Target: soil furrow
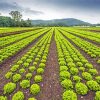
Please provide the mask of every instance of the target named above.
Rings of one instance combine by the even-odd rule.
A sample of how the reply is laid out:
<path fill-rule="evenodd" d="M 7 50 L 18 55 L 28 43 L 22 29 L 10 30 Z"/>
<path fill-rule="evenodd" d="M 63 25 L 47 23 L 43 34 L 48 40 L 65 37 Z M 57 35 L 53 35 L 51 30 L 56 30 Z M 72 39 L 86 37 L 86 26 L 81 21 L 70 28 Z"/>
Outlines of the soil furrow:
<path fill-rule="evenodd" d="M 54 33 L 52 38 L 50 47 L 47 61 L 44 75 L 43 76 L 43 82 L 41 84 L 41 92 L 38 96 L 37 99 L 40 100 L 61 100 L 61 96 L 62 92 L 61 94 L 62 89 L 59 81 L 59 67 L 57 59 L 57 51 L 56 44 L 54 38 Z"/>

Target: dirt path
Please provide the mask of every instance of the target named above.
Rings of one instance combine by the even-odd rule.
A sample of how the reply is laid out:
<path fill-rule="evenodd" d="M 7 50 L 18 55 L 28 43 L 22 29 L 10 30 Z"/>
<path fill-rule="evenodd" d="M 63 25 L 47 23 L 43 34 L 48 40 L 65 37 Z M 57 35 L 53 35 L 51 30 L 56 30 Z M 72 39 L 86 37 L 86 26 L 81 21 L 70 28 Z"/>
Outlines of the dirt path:
<path fill-rule="evenodd" d="M 37 99 L 40 100 L 61 100 L 61 96 L 62 92 L 61 94 L 62 89 L 60 85 L 59 78 L 59 67 L 57 59 L 57 53 L 56 44 L 54 39 L 54 35 L 53 35 L 49 51 L 47 62 L 44 75 L 43 74 L 43 79 L 44 79 L 42 83 L 41 84 L 41 88 L 42 86 L 41 92 L 38 96 Z"/>
<path fill-rule="evenodd" d="M 88 41 L 88 42 L 92 43 L 97 46 L 100 47 L 100 43 L 99 42 L 94 41 L 87 38 L 85 38 L 81 36 L 73 33 L 73 32 L 66 31 L 67 32 L 86 41 Z M 64 30 L 65 31 L 65 30 Z"/>

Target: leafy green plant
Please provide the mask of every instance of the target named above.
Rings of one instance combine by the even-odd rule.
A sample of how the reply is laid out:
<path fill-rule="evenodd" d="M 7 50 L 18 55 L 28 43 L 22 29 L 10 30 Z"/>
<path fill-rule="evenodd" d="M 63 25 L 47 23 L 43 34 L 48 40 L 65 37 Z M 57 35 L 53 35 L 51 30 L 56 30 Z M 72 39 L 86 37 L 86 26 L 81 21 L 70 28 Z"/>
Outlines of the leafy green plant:
<path fill-rule="evenodd" d="M 79 70 L 83 72 L 85 71 L 85 68 L 83 67 L 79 67 Z"/>
<path fill-rule="evenodd" d="M 14 76 L 13 74 L 12 80 L 13 78 L 13 82 L 17 82 L 21 79 L 21 75 L 19 74 L 15 74 Z"/>
<path fill-rule="evenodd" d="M 30 66 L 29 68 L 29 72 L 31 72 L 31 73 L 35 71 L 36 67 L 35 69 L 35 66 Z"/>
<path fill-rule="evenodd" d="M 71 68 L 70 69 L 70 73 L 73 75 L 77 75 L 79 71 L 77 70 L 79 69 L 73 67 Z"/>
<path fill-rule="evenodd" d="M 75 94 L 72 90 L 68 90 L 64 92 L 62 97 L 63 99 L 64 100 L 77 100 L 77 97 L 76 92 Z"/>
<path fill-rule="evenodd" d="M 27 79 L 31 79 L 32 77 L 32 73 L 27 73 L 26 76 Z"/>
<path fill-rule="evenodd" d="M 87 81 L 87 86 L 88 86 L 90 90 L 97 91 L 99 91 L 100 90 L 100 86 L 96 81 L 92 80 L 91 81 Z"/>
<path fill-rule="evenodd" d="M 23 63 L 23 62 L 24 61 L 20 60 L 16 63 L 19 65 Z"/>
<path fill-rule="evenodd" d="M 23 80 L 20 82 L 20 86 L 23 88 L 27 88 L 30 87 L 30 81 L 28 80 Z"/>
<path fill-rule="evenodd" d="M 86 59 L 81 59 L 81 62 L 84 64 L 88 62 Z"/>
<path fill-rule="evenodd" d="M 99 83 L 100 85 L 100 76 L 96 76 L 95 78 L 97 83 Z"/>
<path fill-rule="evenodd" d="M 66 64 L 66 62 L 64 61 L 60 61 L 59 64 L 61 66 L 65 66 Z"/>
<path fill-rule="evenodd" d="M 82 76 L 84 79 L 90 81 L 88 80 L 92 80 L 92 78 L 91 74 L 87 72 L 83 72 L 82 75 Z"/>
<path fill-rule="evenodd" d="M 97 91 L 95 96 L 95 100 L 100 100 L 100 91 Z"/>
<path fill-rule="evenodd" d="M 93 68 L 93 65 L 89 63 L 87 63 L 86 62 L 85 67 L 90 69 Z"/>
<path fill-rule="evenodd" d="M 0 100 L 7 100 L 7 97 L 5 96 L 0 96 Z"/>
<path fill-rule="evenodd" d="M 42 76 L 41 75 L 37 75 L 34 77 L 34 81 L 37 83 L 41 82 L 42 80 Z"/>
<path fill-rule="evenodd" d="M 32 97 L 32 98 L 27 99 L 29 100 L 38 100 L 36 98 Z"/>
<path fill-rule="evenodd" d="M 32 84 L 30 88 L 30 91 L 33 95 L 37 95 L 40 91 L 40 86 L 37 84 Z"/>
<path fill-rule="evenodd" d="M 67 71 L 61 71 L 60 74 L 60 79 L 62 80 L 71 78 L 70 77 L 70 73 Z"/>
<path fill-rule="evenodd" d="M 27 59 L 26 61 L 27 63 L 31 63 L 32 61 L 32 59 Z"/>
<path fill-rule="evenodd" d="M 42 59 L 41 62 L 42 63 L 46 63 L 46 60 Z"/>
<path fill-rule="evenodd" d="M 25 69 L 23 68 L 22 67 L 19 71 L 20 75 L 21 74 L 25 73 Z"/>
<path fill-rule="evenodd" d="M 89 71 L 88 71 L 91 75 L 95 75 L 99 73 L 98 72 L 96 69 L 89 69 Z"/>
<path fill-rule="evenodd" d="M 96 62 L 99 64 L 100 64 L 100 59 Z"/>
<path fill-rule="evenodd" d="M 68 69 L 68 67 L 66 66 L 60 66 L 60 71 L 67 71 Z"/>
<path fill-rule="evenodd" d="M 23 64 L 25 68 L 29 67 L 29 63 L 26 62 Z"/>
<path fill-rule="evenodd" d="M 44 63 L 40 63 L 39 66 L 41 68 L 45 68 L 45 64 Z"/>
<path fill-rule="evenodd" d="M 44 73 L 44 69 L 42 68 L 38 68 L 37 70 L 37 74 L 43 74 Z"/>
<path fill-rule="evenodd" d="M 37 63 L 40 59 L 39 58 L 35 58 L 35 60 Z"/>
<path fill-rule="evenodd" d="M 13 72 L 17 71 L 19 69 L 19 65 L 15 65 L 11 67 L 13 68 L 9 69 Z"/>
<path fill-rule="evenodd" d="M 45 60 L 48 58 L 45 56 L 43 56 L 42 59 Z"/>
<path fill-rule="evenodd" d="M 80 62 L 78 62 L 77 61 L 76 66 L 81 67 L 84 65 Z"/>
<path fill-rule="evenodd" d="M 37 64 L 37 62 L 33 62 L 33 65 L 36 66 Z"/>
<path fill-rule="evenodd" d="M 19 91 L 13 95 L 12 100 L 24 100 L 25 97 L 24 96 L 23 92 Z"/>
<path fill-rule="evenodd" d="M 75 81 L 77 83 L 81 81 L 83 79 L 81 77 L 77 76 L 73 76 L 73 81 Z"/>
<path fill-rule="evenodd" d="M 72 58 L 68 58 L 67 57 L 66 62 L 73 62 L 73 59 Z"/>
<path fill-rule="evenodd" d="M 76 66 L 73 62 L 69 62 L 68 65 L 69 68 L 76 67 Z"/>
<path fill-rule="evenodd" d="M 96 58 L 96 55 L 95 54 L 91 54 L 92 59 L 93 58 Z"/>
<path fill-rule="evenodd" d="M 88 93 L 88 89 L 86 85 L 82 83 L 76 83 L 75 88 L 77 93 L 83 95 L 87 94 Z"/>
<path fill-rule="evenodd" d="M 4 89 L 4 94 L 9 94 L 14 91 L 15 87 L 16 89 L 16 85 L 17 84 L 10 82 L 5 85 L 4 86 L 3 91 Z"/>
<path fill-rule="evenodd" d="M 62 87 L 66 89 L 67 90 L 69 90 L 73 88 L 73 85 L 71 80 L 67 79 L 65 79 L 65 80 L 61 82 Z"/>
<path fill-rule="evenodd" d="M 7 72 L 5 75 L 6 78 L 9 79 L 12 77 L 13 73 L 11 72 Z"/>

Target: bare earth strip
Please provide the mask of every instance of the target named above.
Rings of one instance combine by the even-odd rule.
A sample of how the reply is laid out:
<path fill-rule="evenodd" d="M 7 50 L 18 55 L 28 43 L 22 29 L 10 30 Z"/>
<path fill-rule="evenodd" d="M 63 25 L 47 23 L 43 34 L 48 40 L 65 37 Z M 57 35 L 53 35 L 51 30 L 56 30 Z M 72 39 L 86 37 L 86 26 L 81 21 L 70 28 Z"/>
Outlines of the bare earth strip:
<path fill-rule="evenodd" d="M 38 95 L 37 100 L 63 100 L 61 98 L 62 90 L 59 80 L 59 67 L 57 59 L 57 53 L 56 44 L 54 38 L 54 34 L 51 41 L 51 43 L 48 56 L 47 62 L 44 75 L 43 74 L 43 79 L 44 79 L 42 83 L 41 84 L 42 90 L 41 88 L 41 93 Z"/>

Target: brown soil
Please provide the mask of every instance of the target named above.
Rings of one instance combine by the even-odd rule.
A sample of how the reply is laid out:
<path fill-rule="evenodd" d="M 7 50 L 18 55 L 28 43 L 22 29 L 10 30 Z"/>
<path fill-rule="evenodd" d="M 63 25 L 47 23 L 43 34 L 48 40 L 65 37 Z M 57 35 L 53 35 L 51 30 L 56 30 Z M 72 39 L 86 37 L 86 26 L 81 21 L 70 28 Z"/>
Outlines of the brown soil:
<path fill-rule="evenodd" d="M 43 74 L 43 79 L 44 79 L 42 83 L 41 84 L 41 92 L 37 97 L 38 100 L 61 100 L 62 89 L 59 81 L 59 67 L 57 59 L 57 53 L 56 44 L 54 39 L 54 35 L 53 35 L 49 51 L 47 62 L 44 75 Z"/>
<path fill-rule="evenodd" d="M 45 34 L 48 32 L 46 32 L 40 36 L 28 45 L 19 51 L 14 55 L 8 59 L 3 62 L 0 66 L 0 94 L 4 93 L 3 92 L 3 86 L 8 82 L 10 81 L 6 79 L 5 78 L 5 74 L 10 70 L 11 66 L 12 65 L 26 53 L 30 48 L 34 46 L 39 39 Z M 10 99 L 9 98 L 9 100 L 10 100 Z"/>
<path fill-rule="evenodd" d="M 99 47 L 100 47 L 100 43 L 89 39 L 87 38 L 85 38 L 79 35 L 73 33 L 73 32 L 65 31 L 75 36 L 85 40 L 86 41 L 87 41 L 94 44 Z"/>
<path fill-rule="evenodd" d="M 19 34 L 27 32 L 37 30 L 42 28 L 34 28 L 36 29 L 31 29 L 18 31 L 13 32 L 1 33 L 0 32 L 0 37 L 2 37 L 6 36 Z"/>

